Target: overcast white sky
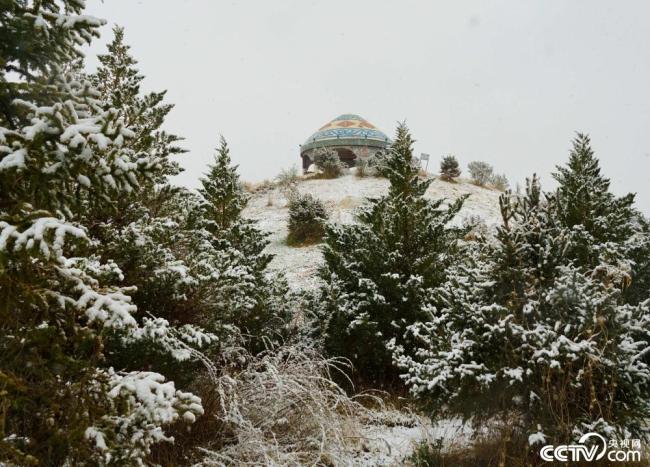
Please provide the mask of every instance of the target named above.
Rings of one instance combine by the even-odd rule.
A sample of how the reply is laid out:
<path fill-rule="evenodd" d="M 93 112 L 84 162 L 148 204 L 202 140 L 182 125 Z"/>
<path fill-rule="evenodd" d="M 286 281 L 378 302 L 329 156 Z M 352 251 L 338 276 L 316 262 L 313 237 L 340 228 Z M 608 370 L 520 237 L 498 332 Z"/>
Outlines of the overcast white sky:
<path fill-rule="evenodd" d="M 397 120 L 406 120 L 416 140 L 416 151 L 431 153 L 434 167 L 442 154 L 454 153 L 464 167 L 470 160 L 486 160 L 514 183 L 537 171 L 547 188 L 551 188 L 550 172 L 566 159 L 575 130 L 590 133 L 598 157 L 616 193 L 637 192 L 638 206 L 650 215 L 650 1 L 446 1 L 330 0 L 258 1 L 88 0 L 88 13 L 108 20 L 102 36 L 90 49 L 87 63 L 92 70 L 96 65 L 95 54 L 104 52 L 113 24 L 122 25 L 149 90 L 168 89 L 168 101 L 177 105 L 168 118 L 167 129 L 185 137 L 184 172 L 176 181 L 194 188 L 210 160 L 219 134 L 226 136 L 244 180 L 272 179 L 281 168 L 299 164 L 299 144 L 323 124 L 342 113 L 358 113 L 392 137 Z"/>

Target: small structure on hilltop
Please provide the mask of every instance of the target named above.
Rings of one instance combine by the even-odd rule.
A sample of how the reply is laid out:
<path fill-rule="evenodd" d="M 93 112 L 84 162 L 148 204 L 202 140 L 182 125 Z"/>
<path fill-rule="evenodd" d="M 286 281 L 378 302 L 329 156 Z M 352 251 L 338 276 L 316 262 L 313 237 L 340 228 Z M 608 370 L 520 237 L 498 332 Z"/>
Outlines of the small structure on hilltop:
<path fill-rule="evenodd" d="M 354 167 L 359 159 L 366 159 L 387 147 L 390 143 L 390 139 L 373 125 L 358 115 L 352 114 L 343 114 L 323 126 L 306 140 L 304 144 L 300 146 L 300 153 L 302 161 L 303 172 L 307 172 L 314 160 L 314 153 L 322 148 L 330 148 L 336 151 L 341 161 L 349 167 Z"/>

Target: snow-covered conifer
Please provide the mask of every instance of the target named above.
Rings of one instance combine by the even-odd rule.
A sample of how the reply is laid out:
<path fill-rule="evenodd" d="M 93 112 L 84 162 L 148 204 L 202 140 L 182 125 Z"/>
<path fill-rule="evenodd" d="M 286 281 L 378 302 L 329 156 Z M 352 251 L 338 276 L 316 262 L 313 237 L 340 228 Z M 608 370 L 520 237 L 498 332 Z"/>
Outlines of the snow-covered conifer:
<path fill-rule="evenodd" d="M 237 170 L 237 166 L 232 165 L 229 148 L 225 138 L 221 137 L 213 163 L 209 168 L 209 172 L 200 180 L 202 185 L 199 191 L 205 201 L 206 218 L 215 224 L 208 229 L 215 232 L 227 230 L 232 224 L 240 219 L 240 215 L 247 202 L 247 196 L 242 187 Z"/>
<path fill-rule="evenodd" d="M 156 158 L 159 164 L 156 181 L 164 182 L 163 176 L 178 174 L 180 170 L 177 162 L 169 157 L 187 152 L 176 144 L 183 139 L 160 129 L 165 119 L 174 106 L 163 102 L 167 91 L 144 93 L 140 89 L 144 78 L 136 68 L 137 62 L 130 53 L 130 48 L 124 41 L 124 29 L 115 25 L 113 29 L 114 39 L 107 45 L 108 53 L 99 55 L 100 66 L 90 78 L 100 95 L 100 99 L 106 108 L 116 109 L 125 123 L 134 134 L 128 143 L 136 154 L 144 152 Z"/>
<path fill-rule="evenodd" d="M 302 194 L 295 192 L 290 196 L 288 205 L 289 209 L 288 234 L 287 242 L 292 245 L 319 242 L 323 237 L 328 215 L 324 205 L 321 201 L 310 194 Z"/>
<path fill-rule="evenodd" d="M 96 458 L 98 463 L 109 463 L 116 453 L 134 452 L 131 464 L 141 463 L 149 445 L 165 439 L 163 428 L 176 420 L 182 409 L 186 421 L 200 413 L 200 401 L 176 393 L 173 383 L 165 383 L 163 376 L 153 373 L 116 373 L 104 366 L 106 332 L 117 330 L 135 338 L 139 328 L 129 285 L 116 285 L 122 273 L 112 260 L 93 254 L 93 238 L 87 225 L 82 224 L 84 208 L 114 208 L 119 197 L 131 194 L 154 177 L 158 161 L 149 154 L 136 152 L 126 143 L 135 136 L 117 109 L 103 106 L 91 84 L 62 71 L 82 55 L 78 47 L 91 41 L 104 21 L 83 14 L 84 1 L 61 0 L 54 2 L 8 1 L 2 8 L 0 87 L 0 261 L 0 387 L 0 404 L 3 408 L 0 426 L 0 462 L 21 465 L 43 462 L 51 465 L 80 464 Z M 101 420 L 119 421 L 120 431 L 133 436 L 115 437 L 96 425 Z M 135 380 L 145 383 L 157 395 L 146 401 Z M 165 327 L 156 326 L 156 335 L 177 342 Z M 151 401 L 164 408 L 165 416 L 159 416 Z M 134 419 L 134 412 L 141 402 L 145 412 Z M 188 408 L 180 401 L 191 401 Z"/>
<path fill-rule="evenodd" d="M 465 230 L 448 225 L 461 208 L 464 197 L 445 207 L 445 200 L 430 201 L 423 197 L 431 181 L 419 178 L 417 165 L 413 164 L 412 139 L 404 124 L 398 126 L 396 138 L 378 170 L 390 181 L 389 193 L 383 197 L 371 200 L 358 213 L 358 223 L 350 225 L 332 225 L 328 227 L 324 247 L 325 265 L 320 274 L 325 283 L 321 293 L 321 307 L 317 321 L 318 331 L 323 339 L 326 350 L 332 355 L 350 358 L 362 378 L 368 383 L 389 383 L 396 376 L 386 344 L 392 337 L 400 341 L 406 327 L 424 318 L 424 307 L 431 301 L 431 291 L 444 281 L 447 267 L 455 260 L 459 241 Z"/>
<path fill-rule="evenodd" d="M 443 157 L 440 164 L 440 175 L 442 179 L 448 181 L 452 181 L 460 176 L 461 172 L 457 159 L 452 155 L 448 155 Z"/>
<path fill-rule="evenodd" d="M 327 178 L 335 178 L 340 176 L 345 166 L 340 159 L 337 152 L 329 148 L 321 148 L 316 150 L 314 156 L 314 163 L 321 173 Z"/>
<path fill-rule="evenodd" d="M 577 264 L 590 267 L 605 261 L 611 264 L 615 261 L 622 261 L 626 254 L 626 242 L 634 233 L 634 194 L 629 194 L 618 199 L 609 190 L 610 181 L 601 174 L 598 160 L 594 155 L 589 136 L 579 133 L 574 140 L 567 165 L 558 167 L 554 177 L 558 183 L 557 196 L 560 209 L 560 220 L 567 228 L 572 229 L 575 237 L 574 248 L 571 254 Z"/>
<path fill-rule="evenodd" d="M 284 334 L 289 313 L 290 302 L 286 300 L 288 289 L 284 277 L 269 274 L 267 267 L 273 256 L 263 252 L 268 243 L 267 235 L 259 230 L 253 222 L 240 216 L 248 200 L 239 179 L 236 166 L 232 165 L 226 140 L 222 137 L 214 163 L 201 181 L 200 202 L 193 221 L 196 229 L 195 240 L 201 253 L 197 258 L 205 273 L 212 270 L 212 293 L 213 310 L 206 317 L 208 323 L 213 326 L 234 325 L 248 338 L 249 346 L 254 351 L 262 350 L 266 345 Z"/>
<path fill-rule="evenodd" d="M 494 239 L 474 244 L 462 262 L 455 264 L 445 284 L 437 289 L 438 304 L 428 308 L 428 319 L 411 326 L 408 335 L 416 342 L 414 350 L 394 342 L 396 362 L 404 371 L 403 378 L 416 394 L 429 400 L 443 413 L 468 417 L 478 424 L 489 420 L 506 422 L 520 439 L 540 440 L 540 432 L 548 444 L 578 439 L 582 433 L 594 431 L 610 436 L 630 432 L 641 436 L 648 409 L 645 396 L 650 383 L 650 369 L 642 357 L 648 352 L 650 311 L 647 302 L 636 305 L 622 304 L 620 287 L 593 273 L 599 267 L 587 268 L 578 264 L 571 255 L 576 245 L 575 230 L 562 225 L 563 207 L 554 195 L 543 196 L 537 179 L 533 178 L 522 197 L 506 193 L 501 198 L 502 222 Z"/>

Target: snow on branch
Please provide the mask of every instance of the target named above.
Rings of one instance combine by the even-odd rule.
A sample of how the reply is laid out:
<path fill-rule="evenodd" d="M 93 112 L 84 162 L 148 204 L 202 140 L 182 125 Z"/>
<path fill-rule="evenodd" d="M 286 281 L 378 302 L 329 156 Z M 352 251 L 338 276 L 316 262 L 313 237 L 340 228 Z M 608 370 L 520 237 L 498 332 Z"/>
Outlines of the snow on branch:
<path fill-rule="evenodd" d="M 113 407 L 109 415 L 105 415 L 93 426 L 86 428 L 85 437 L 93 444 L 100 454 L 103 462 L 107 464 L 120 463 L 127 463 L 131 465 L 145 465 L 144 459 L 150 452 L 152 445 L 159 442 L 173 442 L 174 438 L 165 434 L 162 428 L 180 420 L 192 424 L 198 415 L 202 415 L 204 411 L 199 397 L 176 389 L 173 381 L 165 381 L 164 376 L 153 372 L 137 372 L 123 373 L 108 369 L 103 376 L 108 380 L 108 401 Z"/>
<path fill-rule="evenodd" d="M 56 258 L 62 255 L 67 236 L 71 236 L 77 239 L 87 239 L 85 229 L 60 219 L 53 217 L 45 216 L 47 217 L 38 217 L 31 220 L 27 227 L 21 230 L 17 226 L 12 225 L 5 221 L 0 221 L 0 251 L 5 251 L 12 247 L 13 251 L 29 250 L 36 248 L 41 254 L 47 258 Z"/>

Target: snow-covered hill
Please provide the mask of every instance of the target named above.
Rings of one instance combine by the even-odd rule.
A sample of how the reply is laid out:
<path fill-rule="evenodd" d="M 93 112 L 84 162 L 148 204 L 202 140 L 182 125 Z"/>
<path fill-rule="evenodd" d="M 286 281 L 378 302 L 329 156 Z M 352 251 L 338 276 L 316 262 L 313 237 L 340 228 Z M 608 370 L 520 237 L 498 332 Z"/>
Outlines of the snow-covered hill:
<path fill-rule="evenodd" d="M 387 409 L 374 414 L 375 418 L 367 420 L 361 417 L 350 424 L 361 430 L 351 436 L 360 442 L 352 446 L 346 465 L 365 466 L 382 466 L 403 465 L 404 460 L 420 442 L 432 443 L 442 437 L 448 446 L 469 436 L 469 428 L 457 420 L 443 420 L 432 422 L 426 417 L 408 412 Z M 275 256 L 269 268 L 284 274 L 292 288 L 299 289 L 314 288 L 318 283 L 316 273 L 323 260 L 320 245 L 294 247 L 286 245 L 288 214 L 287 199 L 283 192 L 277 187 L 264 184 L 253 188 L 250 201 L 244 212 L 244 216 L 257 222 L 258 227 L 269 233 L 270 244 L 266 249 Z M 336 179 L 301 178 L 297 185 L 298 192 L 311 194 L 324 202 L 331 222 L 340 223 L 351 223 L 355 221 L 354 211 L 369 198 L 378 197 L 387 193 L 389 184 L 386 179 L 371 177 L 359 178 L 350 173 Z M 498 202 L 500 192 L 489 188 L 478 187 L 464 180 L 452 184 L 435 178 L 426 193 L 427 198 L 435 199 L 444 198 L 451 201 L 465 194 L 470 195 L 454 222 L 461 223 L 468 218 L 480 218 L 489 226 L 498 222 L 500 216 Z"/>
<path fill-rule="evenodd" d="M 269 268 L 284 273 L 293 288 L 312 288 L 318 283 L 315 274 L 322 261 L 322 256 L 319 245 L 300 247 L 291 247 L 286 244 L 288 212 L 286 198 L 281 191 L 278 187 L 255 191 L 243 215 L 257 221 L 260 228 L 270 233 L 270 244 L 267 250 L 275 256 Z M 330 221 L 340 223 L 354 223 L 354 210 L 363 204 L 366 198 L 381 196 L 388 191 L 388 180 L 381 178 L 370 177 L 358 178 L 350 173 L 336 179 L 301 179 L 297 187 L 301 193 L 310 193 L 324 202 L 329 212 Z M 453 200 L 465 194 L 470 195 L 455 222 L 461 223 L 464 219 L 475 216 L 482 218 L 488 226 L 495 224 L 499 218 L 498 198 L 501 192 L 489 188 L 479 187 L 463 180 L 452 184 L 435 178 L 425 195 L 431 199 L 444 198 Z"/>

